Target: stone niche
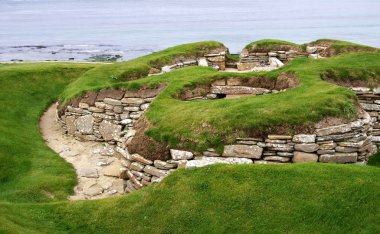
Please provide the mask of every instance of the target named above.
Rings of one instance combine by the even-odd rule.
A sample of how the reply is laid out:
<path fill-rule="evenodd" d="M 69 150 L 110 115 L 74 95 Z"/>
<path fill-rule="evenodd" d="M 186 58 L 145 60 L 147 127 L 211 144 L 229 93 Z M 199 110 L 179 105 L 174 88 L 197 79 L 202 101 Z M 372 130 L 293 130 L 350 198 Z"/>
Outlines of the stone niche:
<path fill-rule="evenodd" d="M 283 73 L 275 80 L 264 77 L 240 78 L 236 78 L 220 79 L 215 81 L 210 85 L 201 85 L 194 88 L 184 90 L 179 94 L 177 98 L 184 100 L 205 100 L 227 98 L 235 98 L 245 96 L 253 96 L 269 94 L 274 93 L 284 92 L 288 89 L 293 88 L 297 86 L 299 82 L 297 77 L 293 74 L 289 73 Z"/>

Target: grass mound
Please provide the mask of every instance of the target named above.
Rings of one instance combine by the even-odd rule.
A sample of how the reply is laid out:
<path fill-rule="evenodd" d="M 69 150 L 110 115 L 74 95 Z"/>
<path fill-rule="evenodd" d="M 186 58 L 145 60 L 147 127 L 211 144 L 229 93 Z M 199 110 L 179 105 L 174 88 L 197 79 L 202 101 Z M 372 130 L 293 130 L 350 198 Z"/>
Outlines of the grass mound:
<path fill-rule="evenodd" d="M 249 44 L 245 46 L 245 48 L 248 52 L 253 53 L 266 53 L 272 51 L 283 51 L 294 50 L 299 51 L 301 52 L 305 50 L 306 46 L 302 45 L 298 45 L 298 44 L 286 41 L 274 39 L 265 39 L 257 41 L 256 41 Z"/>

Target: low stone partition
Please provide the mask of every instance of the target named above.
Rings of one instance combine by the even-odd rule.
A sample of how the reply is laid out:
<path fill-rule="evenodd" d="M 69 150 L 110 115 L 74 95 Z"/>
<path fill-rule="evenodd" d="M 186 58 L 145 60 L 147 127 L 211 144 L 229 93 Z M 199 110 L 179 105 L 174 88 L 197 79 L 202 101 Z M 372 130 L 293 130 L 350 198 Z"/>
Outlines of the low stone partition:
<path fill-rule="evenodd" d="M 254 71 L 262 71 L 271 70 L 276 68 L 281 67 L 286 63 L 290 61 L 295 58 L 302 57 L 307 57 L 316 59 L 318 58 L 322 58 L 321 53 L 328 47 L 316 46 L 308 46 L 305 51 L 301 51 L 289 48 L 288 50 L 275 51 L 263 52 L 250 52 L 244 48 L 240 55 L 240 60 L 237 66 L 239 71 L 253 70 Z"/>
<path fill-rule="evenodd" d="M 203 54 L 205 55 L 199 57 L 185 58 L 177 58 L 176 61 L 178 61 L 172 64 L 163 66 L 160 70 L 151 72 L 150 75 L 158 75 L 172 71 L 181 68 L 191 66 L 203 66 L 207 67 L 208 66 L 214 68 L 214 69 L 223 71 L 226 67 L 226 56 L 228 52 L 227 48 L 222 48 L 217 50 L 213 51 L 215 53 Z"/>
<path fill-rule="evenodd" d="M 297 86 L 299 82 L 297 77 L 293 74 L 287 73 L 282 73 L 276 80 L 263 77 L 256 77 L 247 79 L 237 78 L 221 79 L 214 81 L 210 86 L 202 85 L 195 88 L 183 90 L 179 96 L 180 99 L 189 101 L 194 100 L 205 100 L 225 98 L 235 98 L 243 96 L 252 96 L 269 94 L 274 93 L 283 92 L 288 89 L 293 88 Z"/>

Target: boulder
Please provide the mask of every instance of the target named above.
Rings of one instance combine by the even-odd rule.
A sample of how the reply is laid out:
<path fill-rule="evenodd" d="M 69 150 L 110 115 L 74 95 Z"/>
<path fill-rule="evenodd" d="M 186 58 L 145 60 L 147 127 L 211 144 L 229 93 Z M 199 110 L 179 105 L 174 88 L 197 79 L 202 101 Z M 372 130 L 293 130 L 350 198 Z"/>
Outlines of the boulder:
<path fill-rule="evenodd" d="M 263 152 L 263 148 L 260 147 L 256 145 L 227 145 L 224 147 L 224 151 L 222 155 L 224 157 L 233 157 L 250 158 L 257 159 L 261 158 Z"/>
<path fill-rule="evenodd" d="M 171 156 L 173 160 L 187 160 L 193 158 L 193 153 L 191 152 L 179 150 L 174 149 L 170 149 Z"/>
<path fill-rule="evenodd" d="M 111 141 L 117 139 L 120 135 L 122 126 L 114 124 L 107 120 L 103 120 L 100 124 L 99 129 L 99 131 L 101 135 L 105 141 Z"/>
<path fill-rule="evenodd" d="M 209 157 L 200 157 L 199 159 L 193 160 L 188 161 L 185 168 L 188 169 L 202 167 L 214 164 L 219 164 L 217 163 L 226 164 L 251 164 L 254 162 L 250 159 L 246 158 L 231 158 Z"/>
<path fill-rule="evenodd" d="M 376 104 L 370 104 L 364 103 L 360 103 L 361 106 L 364 110 L 369 111 L 375 111 L 379 112 L 380 110 L 380 105 Z"/>
<path fill-rule="evenodd" d="M 296 144 L 295 146 L 295 150 L 309 153 L 317 151 L 319 149 L 319 145 L 314 143 L 308 143 L 306 144 Z"/>
<path fill-rule="evenodd" d="M 293 142 L 298 143 L 314 143 L 316 139 L 316 135 L 314 134 L 309 135 L 307 134 L 297 134 L 299 135 L 294 135 L 293 138 Z"/>
<path fill-rule="evenodd" d="M 144 165 L 143 165 L 140 163 L 136 162 L 132 162 L 129 167 L 129 169 L 137 171 L 142 171 L 144 169 Z"/>
<path fill-rule="evenodd" d="M 91 134 L 93 133 L 94 117 L 91 115 L 84 115 L 86 116 L 82 116 L 76 119 L 75 124 L 77 130 L 82 134 Z"/>
<path fill-rule="evenodd" d="M 313 162 L 317 162 L 318 160 L 318 156 L 319 155 L 315 154 L 300 152 L 296 152 L 298 151 L 294 152 L 293 162 L 296 163 Z"/>

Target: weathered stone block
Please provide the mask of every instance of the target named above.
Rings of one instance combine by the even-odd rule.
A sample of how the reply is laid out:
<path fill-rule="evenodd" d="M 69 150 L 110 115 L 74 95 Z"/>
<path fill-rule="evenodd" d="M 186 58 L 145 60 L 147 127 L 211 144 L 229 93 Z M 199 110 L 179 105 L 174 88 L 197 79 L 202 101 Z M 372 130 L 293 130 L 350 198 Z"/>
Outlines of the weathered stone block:
<path fill-rule="evenodd" d="M 314 162 L 317 162 L 318 160 L 318 155 L 316 154 L 307 153 L 301 152 L 295 151 L 297 152 L 294 152 L 293 162 L 296 163 Z"/>
<path fill-rule="evenodd" d="M 351 131 L 351 127 L 350 124 L 345 124 L 341 125 L 324 128 L 318 129 L 316 131 L 317 136 L 325 136 L 335 134 L 346 133 Z"/>
<path fill-rule="evenodd" d="M 295 150 L 309 153 L 317 151 L 319 149 L 319 145 L 317 144 L 311 143 L 307 143 L 309 144 L 296 144 L 295 146 Z"/>
<path fill-rule="evenodd" d="M 144 171 L 144 172 L 157 177 L 163 177 L 167 175 L 168 175 L 168 171 L 158 169 L 152 166 L 145 166 Z"/>
<path fill-rule="evenodd" d="M 145 165 L 150 165 L 154 163 L 150 160 L 146 159 L 140 155 L 138 154 L 134 154 L 130 155 L 130 160 L 139 162 Z"/>
<path fill-rule="evenodd" d="M 140 163 L 136 162 L 132 162 L 129 167 L 129 169 L 137 171 L 142 171 L 144 169 L 144 165 L 143 165 Z"/>
<path fill-rule="evenodd" d="M 292 136 L 286 135 L 268 135 L 268 139 L 273 140 L 288 140 L 292 139 Z"/>
<path fill-rule="evenodd" d="M 193 158 L 193 153 L 188 151 L 178 150 L 174 149 L 170 149 L 171 156 L 173 160 L 187 160 Z"/>
<path fill-rule="evenodd" d="M 75 121 L 75 117 L 73 116 L 67 116 L 65 119 L 66 127 L 68 134 L 74 135 L 72 134 L 74 134 L 76 130 Z"/>
<path fill-rule="evenodd" d="M 293 142 L 298 143 L 314 143 L 316 139 L 316 135 L 314 134 L 297 134 L 299 135 L 294 135 L 293 138 Z"/>
<path fill-rule="evenodd" d="M 250 159 L 246 158 L 229 158 L 211 157 L 200 157 L 199 159 L 193 160 L 188 161 L 186 165 L 186 169 L 197 168 L 220 163 L 223 164 L 251 164 L 254 162 Z"/>
<path fill-rule="evenodd" d="M 93 133 L 94 117 L 91 115 L 84 115 L 86 116 L 82 116 L 76 119 L 75 124 L 77 130 L 82 134 L 91 134 Z"/>
<path fill-rule="evenodd" d="M 124 104 L 134 105 L 138 106 L 144 103 L 144 99 L 140 98 L 124 98 L 120 101 Z"/>
<path fill-rule="evenodd" d="M 114 106 L 118 106 L 122 105 L 122 102 L 119 100 L 110 98 L 106 98 L 102 101 L 106 104 L 108 104 Z"/>
<path fill-rule="evenodd" d="M 252 158 L 257 159 L 261 158 L 263 152 L 263 148 L 260 147 L 255 145 L 227 145 L 224 147 L 224 151 L 222 156 L 227 157 L 233 157 Z"/>
<path fill-rule="evenodd" d="M 330 162 L 337 163 L 352 163 L 357 162 L 357 153 L 336 153 L 333 155 L 328 155 L 330 154 L 322 155 L 320 157 L 320 161 L 330 163 Z"/>
<path fill-rule="evenodd" d="M 120 135 L 122 126 L 114 124 L 111 122 L 107 120 L 105 120 L 101 122 L 99 127 L 99 131 L 105 141 L 109 141 L 117 139 Z"/>

